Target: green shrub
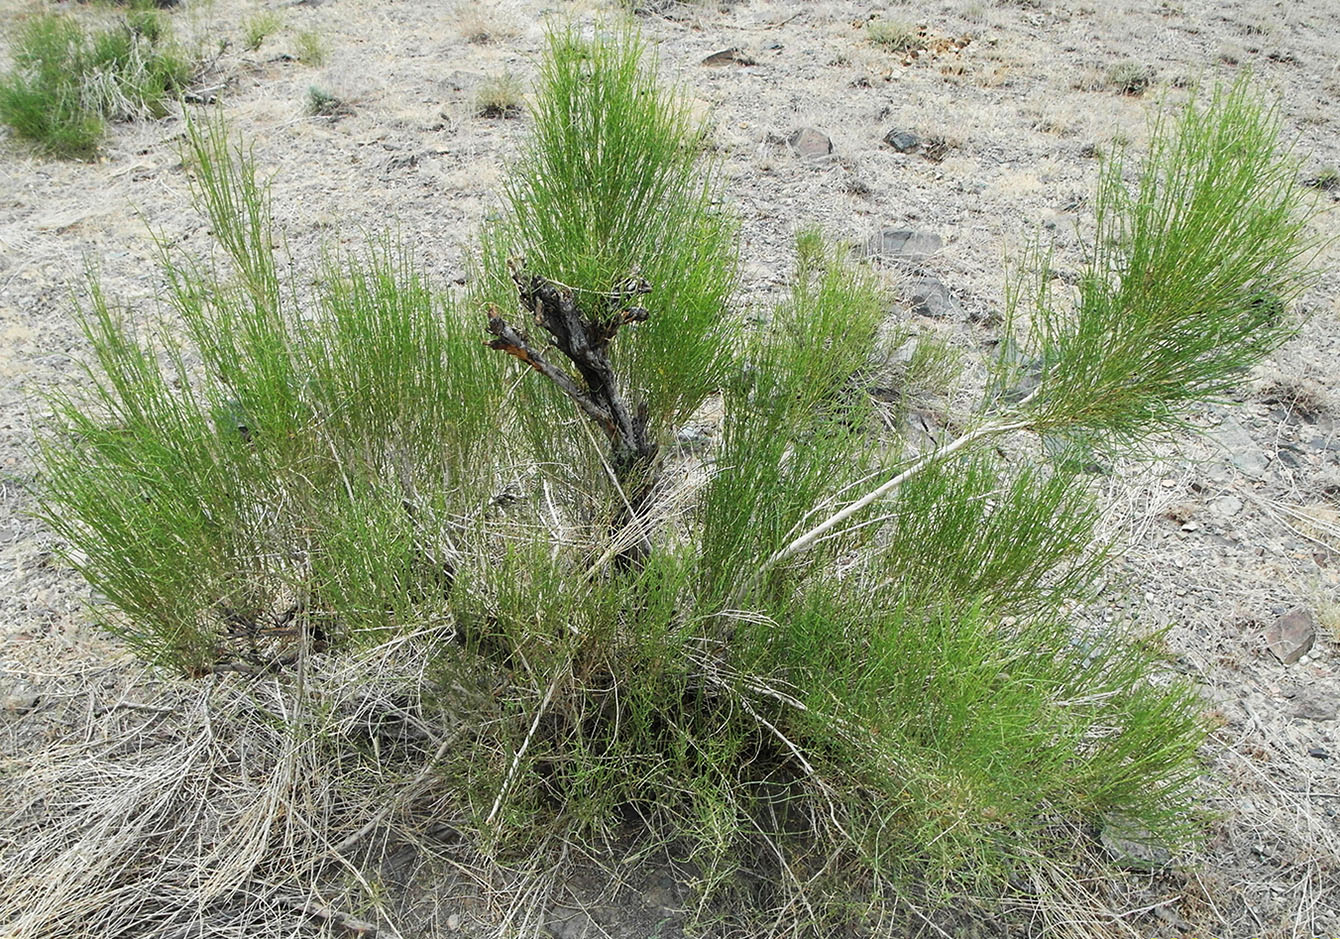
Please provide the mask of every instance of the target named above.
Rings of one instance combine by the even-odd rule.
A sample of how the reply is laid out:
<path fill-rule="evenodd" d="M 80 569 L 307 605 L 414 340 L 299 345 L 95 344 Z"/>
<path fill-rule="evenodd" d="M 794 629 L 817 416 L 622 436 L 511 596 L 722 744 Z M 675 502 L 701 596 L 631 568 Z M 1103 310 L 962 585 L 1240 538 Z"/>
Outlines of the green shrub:
<path fill-rule="evenodd" d="M 329 45 L 325 37 L 319 32 L 315 30 L 305 30 L 298 33 L 294 40 L 297 59 L 305 65 L 318 66 L 325 64 L 329 58 Z"/>
<path fill-rule="evenodd" d="M 1128 447 L 1176 422 L 1177 408 L 1215 394 L 1289 333 L 1281 311 L 1303 285 L 1305 241 L 1294 168 L 1278 147 L 1277 123 L 1240 84 L 1159 124 L 1134 183 L 1111 163 L 1097 192 L 1098 232 L 1077 306 L 1061 307 L 1020 279 L 1010 286 L 1009 340 L 980 411 L 955 440 L 920 454 L 876 417 L 870 377 L 889 352 L 881 327 L 886 306 L 874 275 L 811 231 L 800 235 L 790 294 L 763 327 L 747 332 L 729 307 L 736 280 L 735 229 L 687 106 L 659 88 L 635 36 L 594 41 L 553 33 L 542 63 L 531 139 L 506 183 L 504 212 L 485 228 L 472 287 L 460 301 L 438 294 L 395 246 L 332 262 L 307 303 L 281 278 L 263 186 L 216 126 L 191 129 L 197 198 L 229 262 L 221 271 L 164 258 L 177 326 L 140 337 L 95 288 L 84 322 L 94 351 L 91 390 L 62 397 L 43 449 L 45 515 L 105 603 L 107 622 L 153 663 L 195 674 L 230 668 L 281 673 L 296 656 L 377 644 L 420 629 L 456 637 L 438 649 L 489 688 L 490 717 L 457 717 L 466 740 L 437 754 L 457 807 L 496 852 L 544 852 L 569 838 L 611 836 L 636 817 L 640 838 L 672 846 L 695 869 L 700 910 L 804 909 L 798 933 L 828 935 L 905 896 L 959 897 L 1006 889 L 1020 869 L 1064 863 L 1075 837 L 1109 817 L 1174 848 L 1193 836 L 1201 703 L 1188 684 L 1162 667 L 1156 641 L 1082 628 L 1067 615 L 1101 565 L 1095 497 L 1067 447 L 1023 448 L 1029 434 L 1091 447 Z M 704 457 L 678 453 L 675 432 L 719 394 L 720 442 Z M 1038 373 L 1032 393 L 1017 393 L 1022 362 Z M 742 931 L 771 928 L 737 911 Z"/>
<path fill-rule="evenodd" d="M 129 11 L 122 23 L 105 30 L 91 32 L 67 15 L 41 14 L 24 22 L 14 36 L 12 50 L 15 67 L 0 79 L 0 120 L 46 151 L 62 156 L 88 156 L 102 139 L 105 121 L 164 116 L 169 97 L 185 88 L 192 78 L 196 63 L 172 38 L 166 15 L 148 8 Z"/>
<path fill-rule="evenodd" d="M 896 53 L 908 52 L 921 47 L 924 41 L 924 32 L 914 24 L 905 21 L 877 18 L 869 21 L 866 26 L 866 36 L 870 42 L 888 51 Z"/>
<path fill-rule="evenodd" d="M 283 23 L 281 17 L 273 11 L 265 10 L 256 12 L 243 21 L 243 47 L 248 51 L 257 51 L 270 36 L 282 28 Z"/>

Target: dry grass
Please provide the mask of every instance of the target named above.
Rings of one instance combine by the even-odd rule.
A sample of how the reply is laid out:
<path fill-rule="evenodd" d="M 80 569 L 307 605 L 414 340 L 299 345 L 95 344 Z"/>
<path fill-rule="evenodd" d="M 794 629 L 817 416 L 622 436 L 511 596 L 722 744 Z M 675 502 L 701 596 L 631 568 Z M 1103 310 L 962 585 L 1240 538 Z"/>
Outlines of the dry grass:
<path fill-rule="evenodd" d="M 126 690 L 95 681 L 73 691 L 75 717 L 64 736 L 30 753 L 26 770 L 0 777 L 0 918 L 7 938 L 133 935 L 157 939 L 198 935 L 229 936 L 357 934 L 360 926 L 396 915 L 389 899 L 363 868 L 365 856 L 379 857 L 392 840 L 431 847 L 449 825 L 431 771 L 472 717 L 437 713 L 425 692 L 436 685 L 422 670 L 424 644 L 443 639 L 422 633 L 381 646 L 367 655 L 338 662 L 311 657 L 291 680 L 219 674 L 213 681 L 156 683 L 130 675 Z M 452 700 L 488 701 L 487 693 L 466 689 Z"/>

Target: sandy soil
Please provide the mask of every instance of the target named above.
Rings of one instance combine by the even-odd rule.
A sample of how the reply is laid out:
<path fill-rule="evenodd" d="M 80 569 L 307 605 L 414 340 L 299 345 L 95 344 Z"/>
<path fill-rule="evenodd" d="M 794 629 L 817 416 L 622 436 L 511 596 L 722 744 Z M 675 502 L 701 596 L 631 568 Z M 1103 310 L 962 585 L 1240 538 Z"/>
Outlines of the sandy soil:
<path fill-rule="evenodd" d="M 936 319 L 898 310 L 974 355 L 987 347 L 1003 292 L 1002 262 L 1043 225 L 1062 271 L 1078 266 L 1077 234 L 1098 169 L 1092 153 L 1126 140 L 1138 148 L 1159 95 L 1176 99 L 1188 81 L 1233 76 L 1248 68 L 1279 101 L 1308 173 L 1340 163 L 1340 18 L 1334 0 L 1116 0 L 1109 2 L 946 0 L 909 4 L 815 0 L 744 0 L 730 4 L 666 4 L 637 18 L 658 49 L 663 69 L 713 122 L 716 150 L 743 230 L 743 307 L 765 304 L 783 282 L 795 229 L 817 223 L 833 236 L 862 241 L 885 226 L 935 232 L 945 243 L 920 269 L 946 285 L 959 309 Z M 1340 496 L 1340 275 L 1334 243 L 1320 257 L 1321 277 L 1300 303 L 1308 318 L 1298 337 L 1244 382 L 1241 406 L 1204 408 L 1192 420 L 1205 431 L 1164 459 L 1121 466 L 1110 482 L 1110 527 L 1127 545 L 1092 617 L 1170 627 L 1168 645 L 1223 721 L 1211 745 L 1205 797 L 1221 814 L 1201 852 L 1166 874 L 1130 873 L 1131 912 L 1114 924 L 1140 935 L 1340 936 L 1340 555 L 1334 535 Z M 476 117 L 479 85 L 506 72 L 529 78 L 547 20 L 611 13 L 594 0 L 499 0 L 490 4 L 331 0 L 287 4 L 188 0 L 177 16 L 189 32 L 233 39 L 204 80 L 272 183 L 276 215 L 300 268 L 331 246 L 352 247 L 391 226 L 443 283 L 462 279 L 471 235 L 495 203 L 504 165 L 526 130 L 525 121 Z M 114 127 L 97 163 L 49 162 L 0 137 L 0 723 L 41 720 L 43 685 L 105 670 L 128 656 L 86 613 L 87 588 L 54 561 L 51 538 L 31 516 L 32 447 L 44 389 L 79 380 L 80 335 L 71 313 L 89 263 L 100 269 L 107 291 L 149 314 L 157 280 L 154 238 L 187 253 L 208 251 L 208 231 L 192 210 L 177 149 L 182 123 L 171 120 Z M 934 38 L 971 39 L 911 59 L 870 46 L 860 27 L 873 14 L 918 23 Z M 1316 644 L 1303 660 L 1285 667 L 1268 652 L 1263 635 L 1282 613 L 1301 606 L 1315 620 Z M 285 26 L 255 53 L 240 52 L 241 21 L 263 6 L 277 10 Z M 1154 86 L 1141 97 L 1120 95 L 1103 81 L 1109 67 L 1128 60 L 1154 69 Z M 309 85 L 344 98 L 354 113 L 333 120 L 306 114 Z M 330 50 L 326 65 L 306 66 L 294 58 L 300 31 L 317 30 Z M 833 153 L 807 159 L 785 141 L 806 126 L 831 138 Z M 1321 192 L 1320 233 L 1340 234 L 1335 194 Z M 895 127 L 919 136 L 922 148 L 901 154 L 882 140 Z M 5 31 L 40 3 L 0 0 Z M 752 64 L 701 65 L 706 56 L 732 47 Z"/>

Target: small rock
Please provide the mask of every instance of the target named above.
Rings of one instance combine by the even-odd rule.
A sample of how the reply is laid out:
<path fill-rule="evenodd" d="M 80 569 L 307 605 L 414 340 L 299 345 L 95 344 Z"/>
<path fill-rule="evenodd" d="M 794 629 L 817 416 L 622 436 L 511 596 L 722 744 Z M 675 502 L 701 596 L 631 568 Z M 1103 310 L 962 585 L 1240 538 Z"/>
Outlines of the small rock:
<path fill-rule="evenodd" d="M 934 277 L 920 276 L 913 279 L 909 285 L 907 296 L 912 305 L 912 312 L 921 315 L 946 319 L 958 319 L 963 317 L 961 308 L 944 285 Z"/>
<path fill-rule="evenodd" d="M 1152 834 L 1132 820 L 1117 817 L 1113 817 L 1106 820 L 1100 833 L 1100 841 L 1117 865 L 1128 870 L 1150 871 L 1166 868 L 1171 862 L 1171 853 L 1156 842 Z"/>
<path fill-rule="evenodd" d="M 1280 617 L 1264 634 L 1268 650 L 1284 665 L 1292 665 L 1297 663 L 1301 657 L 1310 651 L 1315 641 L 1315 627 L 1310 613 L 1302 608 L 1296 608 Z"/>
<path fill-rule="evenodd" d="M 903 153 L 915 151 L 920 144 L 920 140 L 915 134 L 895 127 L 884 136 L 883 140 L 897 151 Z"/>
<path fill-rule="evenodd" d="M 810 160 L 816 160 L 829 155 L 833 152 L 833 145 L 829 137 L 814 128 L 801 128 L 790 135 L 787 141 L 800 157 Z"/>
<path fill-rule="evenodd" d="M 1225 450 L 1227 461 L 1247 476 L 1258 478 L 1264 477 L 1268 467 L 1269 459 L 1263 450 L 1234 416 L 1226 413 L 1222 415 L 1222 423 L 1209 435 Z"/>
<path fill-rule="evenodd" d="M 1328 751 L 1320 747 L 1310 747 L 1307 754 L 1311 757 L 1324 760 L 1329 759 L 1330 755 Z"/>
<path fill-rule="evenodd" d="M 460 915 L 457 913 L 453 913 L 448 916 L 445 924 L 447 929 L 452 932 L 458 931 L 460 927 Z"/>
<path fill-rule="evenodd" d="M 40 697 L 32 687 L 23 682 L 19 682 L 9 688 L 0 701 L 0 711 L 23 715 L 35 708 L 40 701 Z"/>
<path fill-rule="evenodd" d="M 1294 699 L 1294 716 L 1313 721 L 1330 721 L 1335 720 L 1340 712 L 1340 702 L 1335 694 L 1328 694 L 1319 688 L 1307 688 L 1300 692 Z"/>
<path fill-rule="evenodd" d="M 1230 519 L 1242 512 L 1243 504 L 1241 500 L 1231 495 L 1225 495 L 1214 500 L 1211 504 L 1212 511 L 1220 518 Z"/>
<path fill-rule="evenodd" d="M 747 66 L 753 66 L 757 63 L 741 49 L 733 47 L 719 51 L 709 55 L 702 60 L 701 64 L 705 66 L 723 66 L 733 64 Z"/>
<path fill-rule="evenodd" d="M 943 245 L 942 239 L 933 232 L 902 229 L 883 229 L 868 240 L 865 251 L 866 256 L 887 258 L 918 259 L 929 257 L 937 252 Z"/>

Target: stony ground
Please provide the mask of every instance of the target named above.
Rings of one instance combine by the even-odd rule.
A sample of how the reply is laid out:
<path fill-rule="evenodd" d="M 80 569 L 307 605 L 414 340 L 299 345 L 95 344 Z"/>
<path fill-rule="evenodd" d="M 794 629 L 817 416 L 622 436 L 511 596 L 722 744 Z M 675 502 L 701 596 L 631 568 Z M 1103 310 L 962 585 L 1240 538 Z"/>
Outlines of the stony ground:
<path fill-rule="evenodd" d="M 816 223 L 833 236 L 863 242 L 886 229 L 919 232 L 915 255 L 887 265 L 900 317 L 943 335 L 970 358 L 989 348 L 1004 292 L 1003 258 L 1017 255 L 1037 231 L 1055 241 L 1057 267 L 1074 271 L 1098 154 L 1127 143 L 1138 149 L 1158 100 L 1180 98 L 1189 82 L 1251 73 L 1280 103 L 1285 130 L 1296 139 L 1305 178 L 1340 163 L 1340 37 L 1334 0 L 1117 0 L 1113 2 L 946 0 L 910 4 L 817 0 L 745 0 L 733 3 L 659 3 L 636 18 L 658 49 L 664 71 L 711 121 L 716 152 L 743 229 L 743 308 L 760 307 L 782 286 L 795 230 Z M 1340 936 L 1340 408 L 1340 254 L 1332 242 L 1318 258 L 1320 277 L 1299 305 L 1307 318 L 1297 338 L 1244 381 L 1240 402 L 1203 409 L 1192 417 L 1199 430 L 1153 459 L 1118 467 L 1108 479 L 1111 530 L 1123 548 L 1092 618 L 1167 628 L 1168 651 L 1201 685 L 1221 724 L 1207 753 L 1206 798 L 1220 814 L 1201 852 L 1166 872 L 1129 874 L 1130 911 L 1110 924 L 1129 935 Z M 331 248 L 351 248 L 391 226 L 442 282 L 463 280 L 471 235 L 496 201 L 500 178 L 527 122 L 477 115 L 480 94 L 507 75 L 526 83 L 547 21 L 619 16 L 615 6 L 579 0 L 411 3 L 382 0 L 301 0 L 293 4 L 188 0 L 175 16 L 185 33 L 230 41 L 202 82 L 272 182 L 276 216 L 300 269 Z M 42 421 L 41 391 L 79 379 L 80 335 L 70 312 L 92 264 L 109 292 L 151 315 L 157 241 L 179 251 L 206 252 L 209 233 L 192 210 L 177 148 L 183 125 L 175 119 L 114 128 L 97 162 L 49 162 L 0 137 L 0 723 L 39 722 L 52 701 L 42 689 L 100 675 L 128 658 L 85 612 L 86 588 L 54 561 L 52 540 L 31 517 L 33 425 Z M 871 45 L 863 25 L 873 16 L 923 29 L 915 56 Z M 241 50 L 242 22 L 263 8 L 277 11 L 283 26 L 253 53 Z M 1335 191 L 1320 190 L 1319 234 L 1340 234 Z M 309 87 L 340 98 L 347 114 L 309 115 Z M 4 30 L 43 6 L 31 0 L 0 0 Z M 301 61 L 312 32 L 329 55 L 322 64 Z M 604 925 L 616 935 L 637 935 L 607 909 Z M 577 933 L 556 906 L 550 931 Z M 24 759 L 0 753 L 0 772 Z"/>

